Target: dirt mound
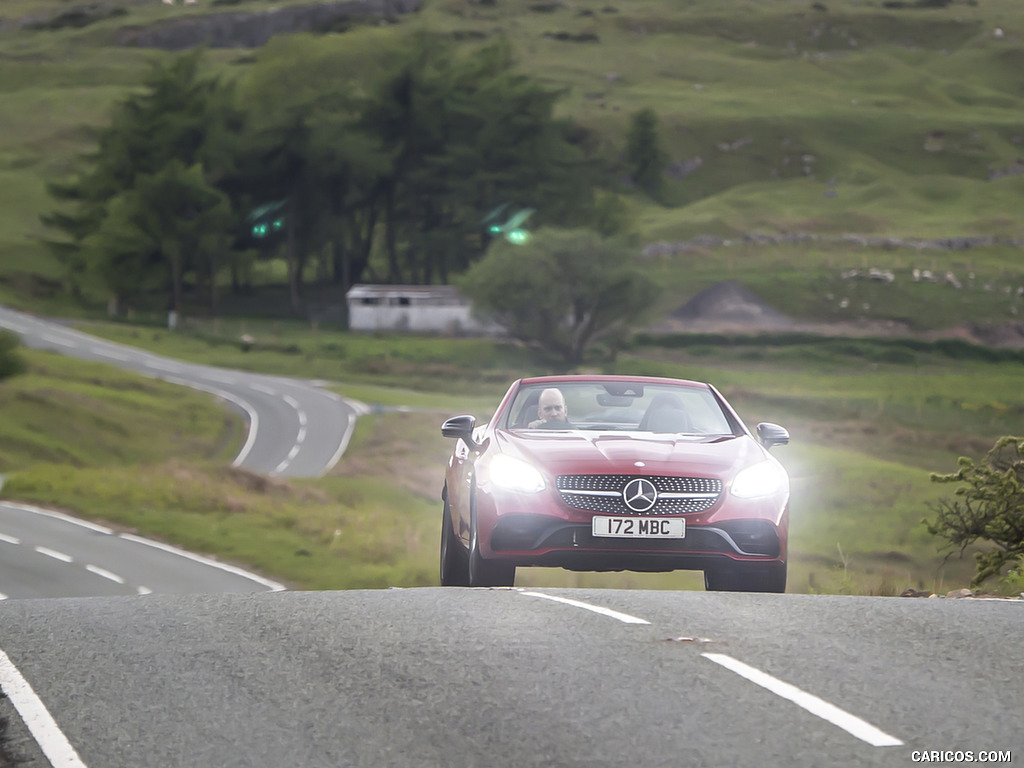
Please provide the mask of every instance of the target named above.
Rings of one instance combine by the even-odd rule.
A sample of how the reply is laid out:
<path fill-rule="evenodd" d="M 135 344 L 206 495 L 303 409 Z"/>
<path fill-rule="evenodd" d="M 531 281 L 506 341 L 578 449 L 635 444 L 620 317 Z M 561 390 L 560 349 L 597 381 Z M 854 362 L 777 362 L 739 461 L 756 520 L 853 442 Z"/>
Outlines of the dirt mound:
<path fill-rule="evenodd" d="M 793 323 L 790 319 L 761 300 L 754 294 L 734 281 L 727 281 L 713 286 L 699 293 L 688 302 L 671 314 L 672 320 L 691 326 L 713 324 L 721 326 L 745 326 L 760 329 L 792 328 Z"/>

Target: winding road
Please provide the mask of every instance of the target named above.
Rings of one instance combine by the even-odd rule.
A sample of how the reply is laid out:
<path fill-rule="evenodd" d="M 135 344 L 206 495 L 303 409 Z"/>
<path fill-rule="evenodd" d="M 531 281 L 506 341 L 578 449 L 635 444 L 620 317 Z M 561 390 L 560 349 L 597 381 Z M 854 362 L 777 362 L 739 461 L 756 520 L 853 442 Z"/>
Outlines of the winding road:
<path fill-rule="evenodd" d="M 346 448 L 362 404 L 346 400 L 312 382 L 191 364 L 100 339 L 48 320 L 0 307 L 0 326 L 20 335 L 25 345 L 91 361 L 106 363 L 212 394 L 239 411 L 248 423 L 247 439 L 232 463 L 262 474 L 297 477 L 321 475 L 334 466 Z M 0 502 L 0 598 L 65 597 L 162 593 L 202 593 L 279 590 L 284 586 L 255 574 L 153 542 L 22 504 Z"/>
<path fill-rule="evenodd" d="M 816 595 L 592 590 L 435 588 L 334 592 L 287 592 L 260 577 L 81 521 L 11 502 L 0 507 L 0 580 L 23 599 L 0 602 L 0 768 L 121 768 L 197 766 L 252 768 L 362 766 L 396 768 L 676 768 L 680 766 L 905 766 L 926 763 L 1011 765 L 1024 759 L 1024 643 L 1024 601 L 878 598 Z M 0 324 L 20 332 L 28 343 L 91 359 L 102 359 L 212 392 L 247 414 L 251 434 L 235 463 L 269 474 L 319 474 L 343 452 L 357 409 L 310 383 L 194 366 L 102 341 L 1 309 Z M 33 599 L 63 593 L 78 599 Z"/>

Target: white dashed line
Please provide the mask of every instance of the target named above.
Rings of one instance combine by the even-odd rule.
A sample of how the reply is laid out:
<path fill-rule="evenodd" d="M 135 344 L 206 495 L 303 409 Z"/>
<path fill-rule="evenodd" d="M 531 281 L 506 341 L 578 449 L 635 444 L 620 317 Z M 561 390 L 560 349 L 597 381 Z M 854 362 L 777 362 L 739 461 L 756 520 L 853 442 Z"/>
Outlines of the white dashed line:
<path fill-rule="evenodd" d="M 72 563 L 73 559 L 71 556 L 49 548 L 40 546 L 37 546 L 33 549 L 38 553 L 66 563 Z"/>
<path fill-rule="evenodd" d="M 6 654 L 0 649 L 0 688 L 13 704 L 25 723 L 33 737 L 52 766 L 62 768 L 86 768 L 84 763 L 61 730 L 43 703 Z"/>
<path fill-rule="evenodd" d="M 575 600 L 538 592 L 527 591 L 523 591 L 518 594 L 554 601 L 573 606 L 616 619 L 624 623 L 646 625 L 651 624 L 648 621 L 609 609 Z"/>
<path fill-rule="evenodd" d="M 119 584 L 124 584 L 125 580 L 121 577 L 105 569 L 90 564 L 85 566 L 86 570 L 96 575 Z"/>
<path fill-rule="evenodd" d="M 3 593 L 0 593 L 0 601 L 5 600 L 6 600 L 10 597 L 9 596 Z"/>
<path fill-rule="evenodd" d="M 901 746 L 903 742 L 859 718 L 817 697 L 727 655 L 714 653 L 703 653 L 702 656 L 734 672 L 744 678 L 799 706 L 814 715 L 831 723 L 873 746 Z"/>
<path fill-rule="evenodd" d="M 253 383 L 249 386 L 254 390 L 260 392 L 267 395 L 276 397 L 279 393 L 273 389 L 260 384 Z"/>
<path fill-rule="evenodd" d="M 305 439 L 307 434 L 307 430 L 305 426 L 301 426 L 296 438 L 296 443 L 299 444 L 303 443 Z"/>
<path fill-rule="evenodd" d="M 139 586 L 137 589 L 137 593 L 139 596 L 152 594 L 152 590 L 147 587 L 143 586 Z"/>
<path fill-rule="evenodd" d="M 300 410 L 300 406 L 298 402 L 295 398 L 290 395 L 285 395 L 283 398 L 285 402 L 298 412 Z"/>
<path fill-rule="evenodd" d="M 8 543 L 13 545 L 17 545 L 21 544 L 21 540 L 15 537 L 4 535 L 6 534 L 0 534 L 0 542 Z"/>

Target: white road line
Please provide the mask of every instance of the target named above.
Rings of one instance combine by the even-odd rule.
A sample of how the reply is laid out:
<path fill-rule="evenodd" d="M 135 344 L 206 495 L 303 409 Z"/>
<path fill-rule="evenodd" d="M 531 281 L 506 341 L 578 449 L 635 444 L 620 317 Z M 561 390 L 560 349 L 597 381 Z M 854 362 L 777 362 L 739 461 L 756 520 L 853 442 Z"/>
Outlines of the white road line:
<path fill-rule="evenodd" d="M 71 556 L 49 548 L 40 546 L 35 546 L 34 550 L 39 553 L 66 563 L 72 563 L 73 559 Z"/>
<path fill-rule="evenodd" d="M 3 593 L 0 593 L 0 601 L 5 600 L 6 600 L 10 597 L 9 596 Z"/>
<path fill-rule="evenodd" d="M 21 540 L 15 537 L 9 536 L 4 534 L 0 534 L 0 542 L 3 542 L 15 545 L 21 544 Z"/>
<path fill-rule="evenodd" d="M 0 649 L 0 688 L 13 704 L 46 757 L 54 768 L 86 768 L 84 763 L 61 730 L 43 703 L 6 654 Z"/>
<path fill-rule="evenodd" d="M 119 537 L 126 540 L 141 544 L 189 559 L 208 566 L 249 579 L 266 587 L 271 591 L 283 591 L 287 588 L 281 584 L 246 571 L 240 568 L 215 561 L 162 543 L 149 540 L 130 534 L 121 533 Z"/>
<path fill-rule="evenodd" d="M 144 595 L 152 594 L 152 590 L 147 587 L 143 586 L 139 586 L 137 589 L 137 594 L 141 596 Z"/>
<path fill-rule="evenodd" d="M 94 350 L 98 355 L 123 362 L 129 360 L 129 356 L 125 354 L 118 352 L 100 349 Z"/>
<path fill-rule="evenodd" d="M 120 576 L 109 571 L 94 565 L 88 564 L 86 566 L 86 570 L 96 575 L 119 584 L 124 584 L 125 580 Z"/>
<path fill-rule="evenodd" d="M 812 714 L 825 720 L 873 746 L 901 746 L 903 742 L 859 718 L 817 697 L 727 655 L 715 653 L 703 653 L 702 656 L 734 672 L 744 678 L 799 706 Z"/>
<path fill-rule="evenodd" d="M 237 467 L 246 459 L 254 444 L 259 426 L 259 418 L 256 409 L 246 401 L 227 391 L 178 378 L 166 377 L 167 382 L 188 387 L 212 394 L 234 404 L 245 412 L 249 420 L 249 429 L 246 442 L 233 461 L 232 466 Z"/>
<path fill-rule="evenodd" d="M 303 443 L 307 435 L 307 430 L 305 426 L 300 426 L 300 429 L 297 435 L 296 439 L 296 443 L 299 444 Z M 301 425 L 301 419 L 300 422 Z"/>
<path fill-rule="evenodd" d="M 305 427 L 307 424 L 307 416 L 305 412 L 300 410 L 298 415 L 299 419 L 300 427 Z"/>
<path fill-rule="evenodd" d="M 74 344 L 63 339 L 54 336 L 50 334 L 42 334 L 41 337 L 44 341 L 61 346 L 71 348 L 75 346 Z"/>
<path fill-rule="evenodd" d="M 260 392 L 267 395 L 276 397 L 279 393 L 273 389 L 260 384 L 253 383 L 249 386 L 254 390 Z"/>
<path fill-rule="evenodd" d="M 290 395 L 285 395 L 283 398 L 285 402 L 298 412 L 300 410 L 300 406 L 298 402 L 295 398 Z"/>
<path fill-rule="evenodd" d="M 347 447 L 354 431 L 354 427 L 357 417 L 355 412 L 348 413 L 348 424 L 340 442 L 337 450 L 321 473 L 321 476 L 327 473 L 337 464 Z"/>
<path fill-rule="evenodd" d="M 113 529 L 87 521 L 78 519 L 68 515 L 23 504 L 4 501 L 2 505 L 34 514 L 48 517 L 79 526 L 98 533 L 109 535 L 113 533 Z"/>
<path fill-rule="evenodd" d="M 609 609 L 575 600 L 538 592 L 527 591 L 523 591 L 518 594 L 545 599 L 569 605 L 587 610 L 613 618 L 627 624 L 637 624 L 646 625 L 651 623 L 643 619 L 632 616 Z"/>

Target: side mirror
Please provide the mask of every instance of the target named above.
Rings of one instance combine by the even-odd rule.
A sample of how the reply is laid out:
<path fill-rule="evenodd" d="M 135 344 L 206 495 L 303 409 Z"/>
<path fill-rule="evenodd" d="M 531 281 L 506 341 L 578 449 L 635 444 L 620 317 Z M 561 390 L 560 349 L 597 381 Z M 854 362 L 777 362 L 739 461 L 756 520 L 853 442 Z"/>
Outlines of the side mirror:
<path fill-rule="evenodd" d="M 784 428 L 778 425 L 771 423 L 764 422 L 757 425 L 756 430 L 758 440 L 766 449 L 770 449 L 776 445 L 785 445 L 789 443 L 790 439 L 788 431 Z"/>
<path fill-rule="evenodd" d="M 451 418 L 445 421 L 441 428 L 441 432 L 444 437 L 462 439 L 472 450 L 478 447 L 472 437 L 476 421 L 474 416 L 470 415 L 459 415 Z"/>

